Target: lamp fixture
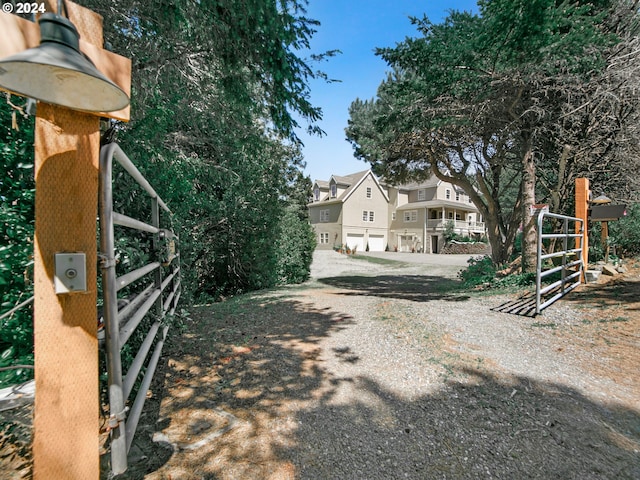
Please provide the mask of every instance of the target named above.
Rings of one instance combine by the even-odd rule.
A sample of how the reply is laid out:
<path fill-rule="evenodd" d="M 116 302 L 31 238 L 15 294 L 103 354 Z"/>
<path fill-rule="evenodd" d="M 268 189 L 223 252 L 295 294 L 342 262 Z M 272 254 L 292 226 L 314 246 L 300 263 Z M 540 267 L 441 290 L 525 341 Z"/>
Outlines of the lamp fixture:
<path fill-rule="evenodd" d="M 41 15 L 38 21 L 40 27 L 41 39 L 40 45 L 0 60 L 0 87 L 16 94 L 76 110 L 91 112 L 110 112 L 119 110 L 127 106 L 130 100 L 126 93 L 97 69 L 90 59 L 79 51 L 79 34 L 72 22 L 60 15 L 60 6 L 58 14 L 48 13 Z"/>
<path fill-rule="evenodd" d="M 601 205 L 606 205 L 611 203 L 612 201 L 610 198 L 605 195 L 601 195 L 591 200 L 590 204 Z"/>

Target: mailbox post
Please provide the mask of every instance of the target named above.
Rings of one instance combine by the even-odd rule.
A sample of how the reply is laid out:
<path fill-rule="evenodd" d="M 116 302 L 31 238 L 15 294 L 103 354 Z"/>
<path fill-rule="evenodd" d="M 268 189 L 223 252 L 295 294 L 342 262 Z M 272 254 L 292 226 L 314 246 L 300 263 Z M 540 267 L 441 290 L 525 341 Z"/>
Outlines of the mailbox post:
<path fill-rule="evenodd" d="M 589 219 L 592 221 L 601 221 L 601 239 L 604 249 L 604 261 L 608 263 L 609 257 L 608 226 L 609 221 L 617 220 L 626 214 L 626 205 L 611 205 L 611 200 L 605 196 L 599 196 L 592 201 L 592 206 L 589 211 Z"/>

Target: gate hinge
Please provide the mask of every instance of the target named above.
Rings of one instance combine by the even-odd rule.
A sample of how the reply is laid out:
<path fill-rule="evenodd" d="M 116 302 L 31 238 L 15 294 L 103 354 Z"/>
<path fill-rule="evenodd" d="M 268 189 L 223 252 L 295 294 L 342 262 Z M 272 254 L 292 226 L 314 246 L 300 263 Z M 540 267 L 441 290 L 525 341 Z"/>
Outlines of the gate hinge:
<path fill-rule="evenodd" d="M 106 269 L 115 266 L 117 262 L 115 258 L 111 257 L 111 258 L 106 255 L 102 254 L 97 254 L 98 257 L 101 269 Z"/>
<path fill-rule="evenodd" d="M 126 419 L 126 414 L 130 408 L 126 407 L 125 408 L 125 409 L 118 413 L 112 414 L 109 417 L 109 429 L 113 429 L 117 427 L 120 423 Z"/>

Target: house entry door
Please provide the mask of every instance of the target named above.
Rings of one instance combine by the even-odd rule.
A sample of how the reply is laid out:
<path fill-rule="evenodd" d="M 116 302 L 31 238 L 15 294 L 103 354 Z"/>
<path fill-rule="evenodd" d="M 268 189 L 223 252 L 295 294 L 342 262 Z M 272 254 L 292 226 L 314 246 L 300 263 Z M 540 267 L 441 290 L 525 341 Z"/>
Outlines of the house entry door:
<path fill-rule="evenodd" d="M 431 253 L 437 254 L 438 252 L 438 237 L 437 235 L 433 235 L 432 237 L 431 235 Z"/>

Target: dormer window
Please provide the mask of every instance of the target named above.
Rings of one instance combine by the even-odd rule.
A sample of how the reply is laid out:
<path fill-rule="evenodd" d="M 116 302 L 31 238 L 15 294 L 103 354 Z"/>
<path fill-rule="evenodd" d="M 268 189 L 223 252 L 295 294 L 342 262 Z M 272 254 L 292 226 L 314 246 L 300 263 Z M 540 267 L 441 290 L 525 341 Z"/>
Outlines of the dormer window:
<path fill-rule="evenodd" d="M 445 193 L 445 197 L 448 201 L 451 197 L 451 191 L 450 189 L 446 189 Z"/>
<path fill-rule="evenodd" d="M 337 188 L 336 184 L 331 184 L 330 188 L 331 194 L 331 198 L 336 198 L 337 194 Z"/>
<path fill-rule="evenodd" d="M 424 201 L 426 198 L 426 190 L 422 189 L 421 189 L 419 190 L 418 191 L 418 201 Z"/>
<path fill-rule="evenodd" d="M 315 201 L 319 201 L 320 197 L 320 189 L 316 186 L 314 189 L 314 197 Z"/>
<path fill-rule="evenodd" d="M 460 193 L 456 191 L 455 201 L 456 199 L 456 201 L 460 201 Z"/>

